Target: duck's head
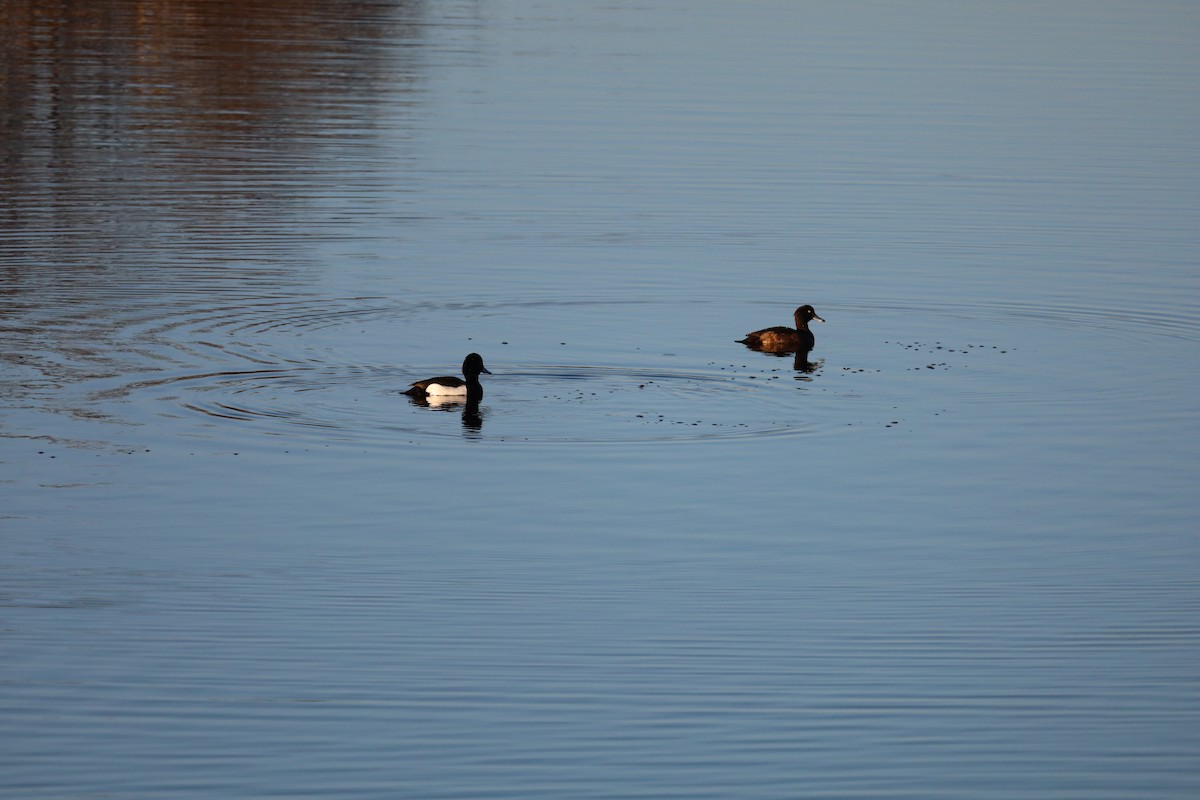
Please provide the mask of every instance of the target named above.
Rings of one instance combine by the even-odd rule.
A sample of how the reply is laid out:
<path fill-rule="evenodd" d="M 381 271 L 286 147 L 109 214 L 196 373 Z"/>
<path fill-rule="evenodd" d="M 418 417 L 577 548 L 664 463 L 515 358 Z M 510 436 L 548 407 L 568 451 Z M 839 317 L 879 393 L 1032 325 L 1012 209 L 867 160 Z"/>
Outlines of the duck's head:
<path fill-rule="evenodd" d="M 821 322 L 826 321 L 819 316 L 811 305 L 806 304 L 798 307 L 794 313 L 794 317 L 798 328 L 802 328 L 806 326 L 807 322 L 814 320 Z"/>
<path fill-rule="evenodd" d="M 480 374 L 492 374 L 484 365 L 482 357 L 476 353 L 471 353 L 465 359 L 462 366 L 462 371 L 465 376 L 473 376 L 477 377 Z"/>

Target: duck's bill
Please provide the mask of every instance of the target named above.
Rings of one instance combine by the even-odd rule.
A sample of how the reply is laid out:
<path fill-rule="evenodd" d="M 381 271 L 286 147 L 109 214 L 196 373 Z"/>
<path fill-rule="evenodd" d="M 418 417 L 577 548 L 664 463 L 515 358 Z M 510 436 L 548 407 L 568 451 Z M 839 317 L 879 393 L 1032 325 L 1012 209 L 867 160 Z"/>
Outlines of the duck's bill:
<path fill-rule="evenodd" d="M 813 318 L 815 320 L 821 322 L 826 322 L 823 318 L 819 316 L 814 313 Z"/>

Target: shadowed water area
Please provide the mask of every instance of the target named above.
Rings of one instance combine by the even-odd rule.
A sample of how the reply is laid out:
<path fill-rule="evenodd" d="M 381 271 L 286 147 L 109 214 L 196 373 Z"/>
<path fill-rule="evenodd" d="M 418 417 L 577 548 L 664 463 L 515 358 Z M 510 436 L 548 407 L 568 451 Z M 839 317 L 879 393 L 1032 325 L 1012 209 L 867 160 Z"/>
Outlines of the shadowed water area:
<path fill-rule="evenodd" d="M 364 798 L 1194 798 L 1200 790 L 1200 466 L 1200 321 L 1200 8 L 1191 3 L 822 3 L 264 2 L 0 2 L 0 795 L 25 798 L 295 797 Z M 471 351 L 486 362 L 482 401 L 449 402 L 404 396 L 412 381 L 456 373 Z M 812 351 L 761 352 L 737 342 L 750 331 L 786 324 L 805 302 L 819 314 Z"/>

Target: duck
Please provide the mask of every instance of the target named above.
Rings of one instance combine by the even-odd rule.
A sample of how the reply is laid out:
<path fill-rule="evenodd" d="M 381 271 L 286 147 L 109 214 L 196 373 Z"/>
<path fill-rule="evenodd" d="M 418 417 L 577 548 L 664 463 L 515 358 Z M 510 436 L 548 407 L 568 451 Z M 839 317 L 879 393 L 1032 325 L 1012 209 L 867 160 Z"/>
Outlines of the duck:
<path fill-rule="evenodd" d="M 465 380 L 454 376 L 441 376 L 414 382 L 404 394 L 420 399 L 438 397 L 452 398 L 456 397 L 477 401 L 483 397 L 483 389 L 479 379 L 480 374 L 492 374 L 484 365 L 482 357 L 476 353 L 469 353 L 462 364 L 462 372 Z"/>
<path fill-rule="evenodd" d="M 825 322 L 816 312 L 813 306 L 806 304 L 798 307 L 794 313 L 795 329 L 784 326 L 776 326 L 748 333 L 745 338 L 737 341 L 750 347 L 765 350 L 792 350 L 807 351 L 813 349 L 815 337 L 808 327 L 808 322 L 813 320 Z"/>

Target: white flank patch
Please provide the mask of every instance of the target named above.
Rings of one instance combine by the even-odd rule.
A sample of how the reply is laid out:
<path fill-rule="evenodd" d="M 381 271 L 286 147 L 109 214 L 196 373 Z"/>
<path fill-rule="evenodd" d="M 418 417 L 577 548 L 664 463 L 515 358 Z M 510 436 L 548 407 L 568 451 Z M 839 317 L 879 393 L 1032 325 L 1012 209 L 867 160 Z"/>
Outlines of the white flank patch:
<path fill-rule="evenodd" d="M 440 384 L 431 384 L 426 389 L 426 394 L 430 396 L 464 396 L 468 393 L 466 386 L 450 387 Z"/>

